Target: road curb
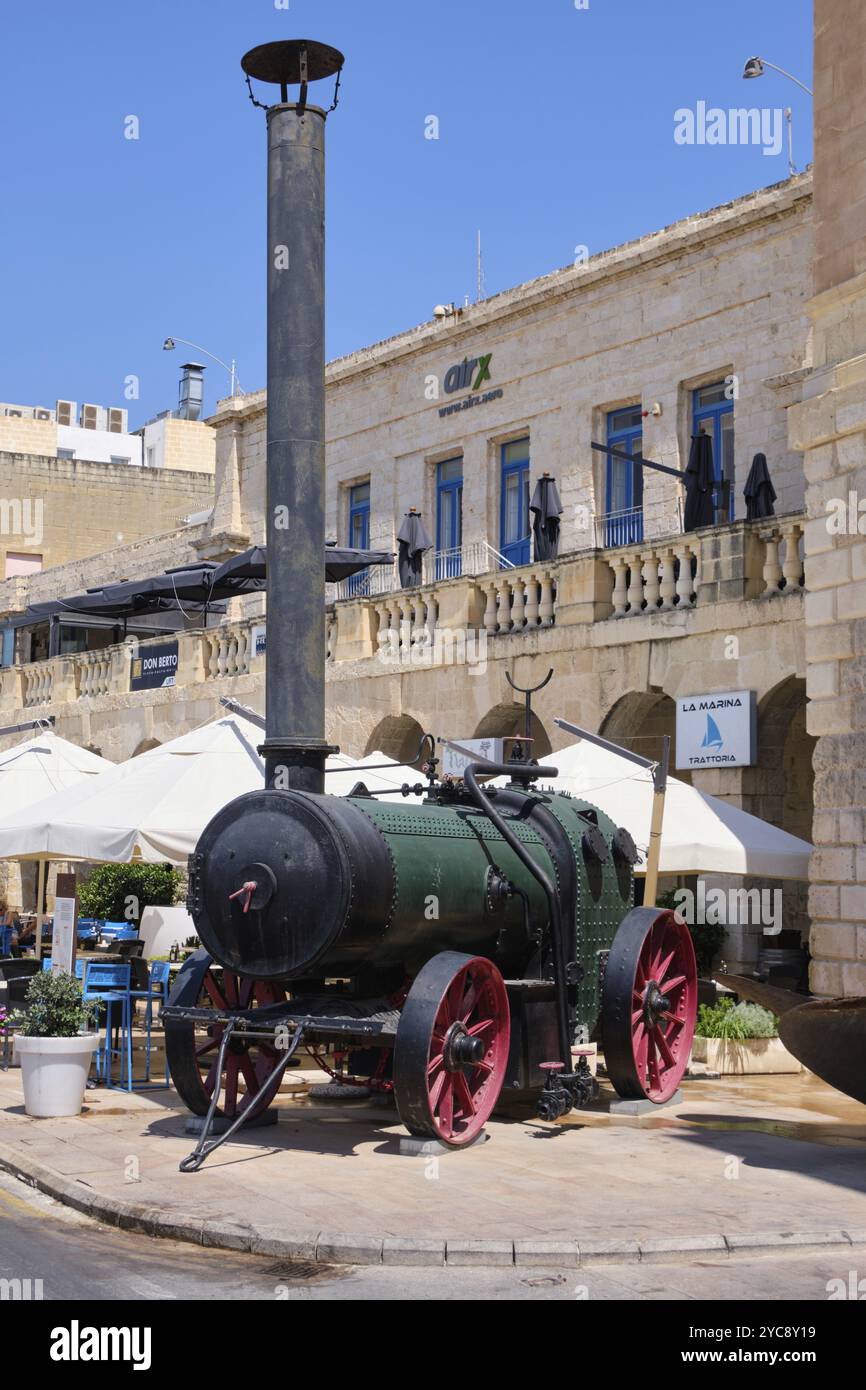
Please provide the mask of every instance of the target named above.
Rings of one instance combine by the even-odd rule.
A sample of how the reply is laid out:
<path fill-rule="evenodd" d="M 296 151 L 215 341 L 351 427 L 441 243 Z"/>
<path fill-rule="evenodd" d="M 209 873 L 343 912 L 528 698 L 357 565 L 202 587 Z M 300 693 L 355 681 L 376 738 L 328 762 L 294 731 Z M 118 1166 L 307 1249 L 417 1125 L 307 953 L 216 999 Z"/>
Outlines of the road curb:
<path fill-rule="evenodd" d="M 284 1236 L 243 1224 L 172 1213 L 153 1205 L 103 1196 L 82 1181 L 70 1179 L 38 1162 L 24 1162 L 15 1150 L 0 1143 L 0 1168 L 40 1191 L 90 1217 L 128 1231 L 210 1247 L 293 1260 L 301 1259 L 325 1264 L 478 1267 L 558 1267 L 581 1268 L 597 1264 L 676 1263 L 702 1256 L 736 1259 L 770 1256 L 785 1251 L 847 1251 L 866 1246 L 866 1229 L 845 1230 L 714 1233 L 634 1240 L 564 1237 L 490 1239 L 375 1236 L 361 1233 L 299 1232 Z"/>

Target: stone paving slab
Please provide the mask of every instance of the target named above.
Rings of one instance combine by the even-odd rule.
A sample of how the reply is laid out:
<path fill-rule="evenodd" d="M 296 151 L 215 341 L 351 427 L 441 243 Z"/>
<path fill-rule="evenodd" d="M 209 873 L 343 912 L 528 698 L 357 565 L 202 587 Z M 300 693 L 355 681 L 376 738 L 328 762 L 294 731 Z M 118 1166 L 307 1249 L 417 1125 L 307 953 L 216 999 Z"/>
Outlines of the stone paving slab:
<path fill-rule="evenodd" d="M 203 1244 L 278 1257 L 348 1263 L 496 1265 L 548 1263 L 553 1252 L 569 1266 L 662 1261 L 700 1256 L 734 1258 L 796 1250 L 866 1246 L 866 1110 L 810 1076 L 686 1081 L 678 1107 L 637 1118 L 578 1111 L 557 1126 L 518 1112 L 490 1123 L 490 1142 L 460 1153 L 406 1155 L 399 1152 L 403 1131 L 393 1110 L 377 1105 L 334 1106 L 285 1097 L 278 1126 L 241 1135 L 216 1152 L 196 1175 L 177 1171 L 195 1141 L 184 1132 L 186 1113 L 172 1093 L 88 1092 L 83 1116 L 65 1120 L 33 1120 L 23 1114 L 19 1072 L 0 1073 L 0 1166 L 108 1224 Z"/>

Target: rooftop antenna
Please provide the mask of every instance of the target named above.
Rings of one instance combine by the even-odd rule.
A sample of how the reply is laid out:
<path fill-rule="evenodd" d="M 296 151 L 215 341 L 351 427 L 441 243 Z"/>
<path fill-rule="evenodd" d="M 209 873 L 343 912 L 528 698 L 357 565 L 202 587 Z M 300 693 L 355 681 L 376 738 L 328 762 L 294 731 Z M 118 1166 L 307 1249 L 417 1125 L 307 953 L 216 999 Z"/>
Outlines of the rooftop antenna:
<path fill-rule="evenodd" d="M 481 301 L 484 297 L 485 293 L 482 251 L 481 231 L 480 228 L 477 232 L 476 259 L 476 302 Z"/>

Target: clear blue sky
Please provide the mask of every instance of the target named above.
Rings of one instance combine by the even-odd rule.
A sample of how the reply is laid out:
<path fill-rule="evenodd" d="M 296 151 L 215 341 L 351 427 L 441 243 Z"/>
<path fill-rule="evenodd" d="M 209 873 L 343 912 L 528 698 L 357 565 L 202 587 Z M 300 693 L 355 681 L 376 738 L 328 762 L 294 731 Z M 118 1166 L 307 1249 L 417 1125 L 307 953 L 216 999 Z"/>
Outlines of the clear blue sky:
<path fill-rule="evenodd" d="M 677 107 L 792 106 L 797 167 L 811 160 L 811 102 L 795 85 L 770 72 L 757 82 L 742 81 L 743 61 L 756 52 L 811 84 L 812 18 L 810 0 L 591 0 L 584 11 L 568 0 L 290 0 L 286 11 L 269 0 L 39 0 L 5 0 L 0 51 L 0 135 L 4 154 L 0 230 L 0 400 L 51 405 L 57 397 L 129 406 L 132 426 L 175 403 L 180 354 L 160 351 L 165 335 L 180 334 L 237 363 L 246 390 L 264 385 L 264 115 L 249 105 L 238 60 L 248 48 L 272 39 L 304 36 L 330 42 L 347 54 L 340 108 L 329 120 L 328 213 L 328 355 L 332 358 L 428 319 L 434 304 L 474 294 L 474 231 L 482 229 L 488 295 L 572 261 L 578 243 L 596 252 L 787 176 L 786 152 L 767 158 L 758 146 L 679 146 L 672 138 Z M 226 377 L 214 366 L 207 373 L 206 406 L 226 393 Z M 139 402 L 123 402 L 123 381 L 131 373 L 142 381 Z M 127 115 L 140 118 L 140 140 L 123 138 Z M 423 138 L 428 115 L 440 119 L 439 141 Z"/>

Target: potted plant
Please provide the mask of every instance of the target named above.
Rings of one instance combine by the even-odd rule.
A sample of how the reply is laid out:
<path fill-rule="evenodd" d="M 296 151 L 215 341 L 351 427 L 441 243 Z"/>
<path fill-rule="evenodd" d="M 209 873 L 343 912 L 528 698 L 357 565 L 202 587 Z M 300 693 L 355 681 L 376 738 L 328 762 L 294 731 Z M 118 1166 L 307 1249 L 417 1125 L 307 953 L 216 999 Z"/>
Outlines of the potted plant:
<path fill-rule="evenodd" d="M 13 1014 L 9 1021 L 16 1029 L 13 1040 L 15 1052 L 21 1067 L 26 1114 L 36 1117 L 58 1117 L 80 1114 L 93 1052 L 99 1042 L 99 1033 L 92 1030 L 98 1001 L 84 1001 L 79 981 L 65 973 L 43 972 L 32 976 L 25 998 L 25 1008 Z"/>
<path fill-rule="evenodd" d="M 742 1001 L 736 1004 L 730 996 L 723 996 L 714 1006 L 700 1005 L 692 1051 L 693 1060 L 706 1063 L 711 1070 L 727 1075 L 796 1073 L 802 1070 L 801 1065 L 785 1047 L 778 1036 L 776 1018 L 771 1012 L 756 1004 Z"/>

